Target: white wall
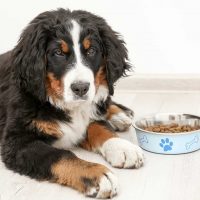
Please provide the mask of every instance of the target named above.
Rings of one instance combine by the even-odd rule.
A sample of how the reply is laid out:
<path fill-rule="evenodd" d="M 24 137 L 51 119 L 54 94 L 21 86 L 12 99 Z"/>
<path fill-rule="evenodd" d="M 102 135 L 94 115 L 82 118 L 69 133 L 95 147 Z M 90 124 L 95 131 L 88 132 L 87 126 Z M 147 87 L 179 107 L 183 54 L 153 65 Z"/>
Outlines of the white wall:
<path fill-rule="evenodd" d="M 1 53 L 12 48 L 16 43 L 22 30 L 31 19 L 41 12 L 59 7 L 74 9 L 84 9 L 93 12 L 106 18 L 108 22 L 115 30 L 120 32 L 124 37 L 128 48 L 131 61 L 135 66 L 135 71 L 139 73 L 200 73 L 200 0 L 112 0 L 27 0 L 0 0 L 0 21 L 1 29 L 0 36 L 0 53 Z"/>

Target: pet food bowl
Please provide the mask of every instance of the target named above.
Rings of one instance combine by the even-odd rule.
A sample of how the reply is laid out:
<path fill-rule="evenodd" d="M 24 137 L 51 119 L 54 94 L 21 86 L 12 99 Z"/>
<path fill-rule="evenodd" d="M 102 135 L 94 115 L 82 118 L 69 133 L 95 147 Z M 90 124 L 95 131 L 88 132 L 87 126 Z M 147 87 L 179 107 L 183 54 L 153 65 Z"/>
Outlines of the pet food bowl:
<path fill-rule="evenodd" d="M 160 113 L 153 115 L 144 117 L 136 121 L 134 124 L 139 145 L 143 149 L 151 152 L 163 154 L 179 154 L 192 152 L 200 149 L 200 117 L 193 115 L 189 114 L 171 113 Z M 193 130 L 186 132 L 182 131 L 182 132 L 173 133 L 169 129 L 167 133 L 156 132 L 154 131 L 145 130 L 145 128 L 155 126 L 162 125 L 166 126 L 170 124 L 178 124 L 179 127 L 183 126 L 194 127 L 198 130 Z"/>

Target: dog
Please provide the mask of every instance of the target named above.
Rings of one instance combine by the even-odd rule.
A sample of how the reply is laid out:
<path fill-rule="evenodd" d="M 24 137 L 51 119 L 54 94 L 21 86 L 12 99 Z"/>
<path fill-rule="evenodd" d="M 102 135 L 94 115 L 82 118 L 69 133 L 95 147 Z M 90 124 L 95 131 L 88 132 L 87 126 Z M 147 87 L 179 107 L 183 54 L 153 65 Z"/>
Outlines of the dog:
<path fill-rule="evenodd" d="M 12 50 L 0 56 L 0 123 L 1 157 L 7 168 L 23 175 L 39 180 L 46 180 L 74 188 L 88 196 L 98 198 L 110 198 L 116 195 L 118 191 L 118 180 L 111 170 L 102 165 L 82 160 L 69 150 L 74 146 L 79 146 L 87 150 L 100 153 L 113 167 L 122 168 L 138 168 L 142 166 L 144 161 L 142 151 L 138 146 L 118 137 L 115 131 L 126 131 L 132 123 L 133 111 L 111 100 L 114 90 L 114 85 L 119 78 L 126 75 L 131 66 L 128 61 L 127 49 L 119 34 L 112 29 L 103 18 L 82 10 L 72 11 L 60 8 L 56 10 L 42 13 L 32 20 L 22 33 L 18 43 Z"/>

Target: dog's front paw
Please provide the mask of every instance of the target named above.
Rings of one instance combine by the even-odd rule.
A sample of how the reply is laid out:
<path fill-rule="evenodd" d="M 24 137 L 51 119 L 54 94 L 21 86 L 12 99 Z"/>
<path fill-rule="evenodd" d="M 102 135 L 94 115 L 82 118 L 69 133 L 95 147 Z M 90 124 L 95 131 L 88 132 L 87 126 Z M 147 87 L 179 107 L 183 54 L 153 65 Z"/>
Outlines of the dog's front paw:
<path fill-rule="evenodd" d="M 114 167 L 121 168 L 138 168 L 142 166 L 144 161 L 144 158 L 143 153 L 140 147 L 136 145 L 135 145 L 128 141 L 120 138 L 111 138 L 103 144 L 102 148 L 100 150 L 105 159 Z"/>
<path fill-rule="evenodd" d="M 88 172 L 90 174 L 89 177 L 86 177 L 82 178 L 83 183 L 84 183 L 86 188 L 87 188 L 85 193 L 86 195 L 86 196 L 98 198 L 102 199 L 111 198 L 117 194 L 118 190 L 118 181 L 116 176 L 110 171 L 104 169 L 108 169 L 106 167 L 99 165 L 98 166 Z M 91 171 L 95 170 L 94 173 Z M 92 176 L 91 178 L 91 174 L 93 174 Z"/>
<path fill-rule="evenodd" d="M 128 130 L 128 129 L 132 124 L 133 119 L 134 115 L 133 111 L 127 108 L 126 110 L 121 110 L 123 109 L 116 107 L 118 106 L 113 105 L 113 107 L 112 105 L 110 109 L 112 113 L 113 110 L 114 112 L 110 116 L 109 120 L 108 120 L 110 124 L 114 129 L 116 131 L 124 131 Z"/>

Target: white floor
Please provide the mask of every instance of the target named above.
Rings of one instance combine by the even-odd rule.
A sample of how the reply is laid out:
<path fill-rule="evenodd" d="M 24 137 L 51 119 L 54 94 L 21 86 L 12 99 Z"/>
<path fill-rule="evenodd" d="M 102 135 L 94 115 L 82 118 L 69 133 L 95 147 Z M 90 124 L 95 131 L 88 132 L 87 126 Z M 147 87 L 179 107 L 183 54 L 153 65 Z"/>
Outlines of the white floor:
<path fill-rule="evenodd" d="M 135 170 L 130 169 L 126 170 L 112 168 L 119 178 L 120 184 L 120 192 L 118 196 L 113 199 L 119 200 L 164 200 L 200 200 L 200 150 L 189 154 L 179 155 L 161 155 L 145 152 L 145 164 L 142 168 Z M 5 169 L 4 165 L 0 161 L 0 200 L 36 200 L 40 199 L 45 200 L 67 200 L 79 200 L 86 199 L 84 196 L 73 190 L 65 187 L 50 183 L 44 182 L 39 182 L 17 174 Z M 116 93 L 115 100 L 135 110 L 136 118 L 145 114 L 160 112 L 180 112 L 196 114 L 200 114 L 200 93 L 163 93 L 139 92 L 135 93 L 128 91 L 119 91 Z M 101 163 L 106 165 L 111 168 L 99 155 L 85 151 L 81 149 L 73 151 L 80 157 L 87 160 Z M 135 133 L 132 128 L 128 133 L 122 133 L 119 135 L 135 142 Z"/>

